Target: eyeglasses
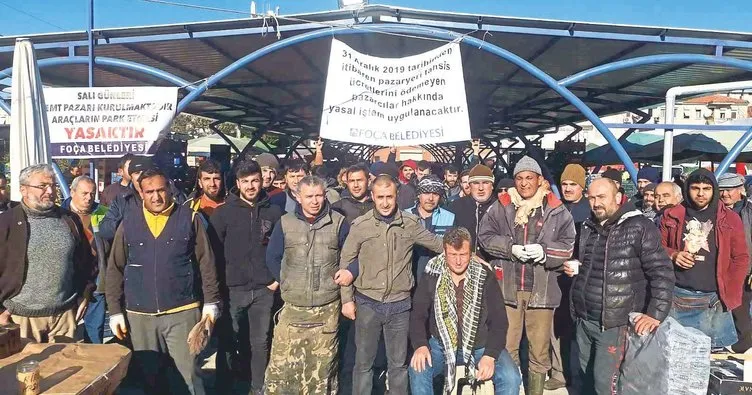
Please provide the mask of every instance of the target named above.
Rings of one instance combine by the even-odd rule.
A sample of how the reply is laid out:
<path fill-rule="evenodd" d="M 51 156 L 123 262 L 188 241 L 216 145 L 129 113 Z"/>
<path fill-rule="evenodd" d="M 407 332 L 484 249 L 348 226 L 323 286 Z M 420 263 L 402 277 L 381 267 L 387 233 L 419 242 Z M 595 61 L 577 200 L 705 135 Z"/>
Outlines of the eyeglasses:
<path fill-rule="evenodd" d="M 37 189 L 41 191 L 54 190 L 57 188 L 57 184 L 53 183 L 51 184 L 43 184 L 37 185 L 23 184 L 24 186 L 33 188 Z"/>

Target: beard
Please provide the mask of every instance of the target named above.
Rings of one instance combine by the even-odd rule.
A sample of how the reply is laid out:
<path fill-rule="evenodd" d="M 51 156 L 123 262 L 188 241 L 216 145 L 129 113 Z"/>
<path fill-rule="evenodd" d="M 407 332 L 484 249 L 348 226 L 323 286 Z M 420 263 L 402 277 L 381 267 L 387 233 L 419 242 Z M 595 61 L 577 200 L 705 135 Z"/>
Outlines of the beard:
<path fill-rule="evenodd" d="M 54 206 L 54 202 L 51 198 L 49 201 L 45 202 L 35 196 L 29 196 L 28 200 L 29 204 L 29 207 L 35 210 L 40 211 L 46 211 L 51 209 Z"/>

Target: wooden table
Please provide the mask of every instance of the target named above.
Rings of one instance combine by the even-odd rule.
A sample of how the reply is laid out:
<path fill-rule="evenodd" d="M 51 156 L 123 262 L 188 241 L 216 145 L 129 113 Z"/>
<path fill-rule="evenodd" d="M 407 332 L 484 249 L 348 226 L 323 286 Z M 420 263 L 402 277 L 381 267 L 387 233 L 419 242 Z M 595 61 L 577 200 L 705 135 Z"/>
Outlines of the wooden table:
<path fill-rule="evenodd" d="M 21 352 L 10 357 L 0 360 L 0 395 L 16 395 L 18 391 L 16 376 L 16 370 L 18 363 L 34 360 L 40 363 L 41 377 L 40 387 L 43 394 L 73 394 L 90 395 L 109 394 L 113 393 L 127 373 L 128 366 L 131 356 L 131 351 L 125 347 L 115 344 L 100 345 L 88 344 L 36 344 L 32 343 L 25 346 Z"/>

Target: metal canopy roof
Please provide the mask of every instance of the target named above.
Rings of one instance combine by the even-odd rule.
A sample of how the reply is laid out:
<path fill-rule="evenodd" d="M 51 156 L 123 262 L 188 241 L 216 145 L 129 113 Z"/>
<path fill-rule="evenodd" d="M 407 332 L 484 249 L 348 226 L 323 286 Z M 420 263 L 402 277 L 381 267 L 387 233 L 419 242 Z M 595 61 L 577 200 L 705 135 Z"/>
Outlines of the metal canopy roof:
<path fill-rule="evenodd" d="M 399 23 L 441 28 L 467 34 L 494 44 L 524 58 L 557 80 L 596 66 L 620 60 L 659 54 L 700 54 L 752 59 L 752 33 L 741 33 L 514 18 L 427 11 L 372 5 L 355 12 L 345 10 L 277 17 L 277 21 L 259 18 L 183 24 L 95 30 L 96 56 L 123 59 L 155 67 L 190 81 L 199 81 L 209 77 L 245 55 L 277 41 L 275 25 L 284 38 L 312 30 L 348 25 L 363 29 L 374 23 Z M 318 135 L 331 39 L 317 39 L 272 53 L 230 75 L 190 105 L 186 112 L 301 137 Z M 521 69 L 486 52 L 463 46 L 462 53 L 473 136 L 495 139 L 509 135 L 510 129 L 526 133 L 540 133 L 553 127 L 583 120 L 582 114 L 545 85 Z M 713 83 L 749 79 L 752 73 L 723 66 L 675 64 L 647 65 L 600 75 L 569 86 L 598 116 L 663 103 L 665 92 L 673 86 Z M 407 56 L 428 50 L 444 44 L 436 40 L 375 33 L 339 37 L 360 52 L 386 57 Z M 36 45 L 38 59 L 87 55 L 86 31 L 28 36 Z M 96 86 L 166 85 L 162 79 L 122 69 L 98 66 L 95 75 Z M 66 65 L 42 69 L 42 78 L 46 84 L 56 86 L 87 86 L 87 65 Z M 0 68 L 11 67 L 15 37 L 0 37 Z"/>

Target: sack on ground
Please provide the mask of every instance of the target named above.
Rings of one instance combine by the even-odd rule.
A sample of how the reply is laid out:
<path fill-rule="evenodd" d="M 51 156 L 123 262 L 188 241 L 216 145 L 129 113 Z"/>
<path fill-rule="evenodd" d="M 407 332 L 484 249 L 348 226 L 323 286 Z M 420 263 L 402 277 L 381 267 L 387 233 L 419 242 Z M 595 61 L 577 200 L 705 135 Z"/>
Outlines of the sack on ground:
<path fill-rule="evenodd" d="M 634 322 L 640 313 L 630 313 L 630 327 L 627 338 L 624 359 L 620 369 L 620 375 L 618 383 L 618 393 L 624 395 L 665 394 L 680 395 L 706 395 L 710 368 L 710 357 L 711 345 L 710 338 L 697 329 L 685 327 L 669 316 L 655 332 L 644 336 L 637 335 L 634 331 Z"/>

